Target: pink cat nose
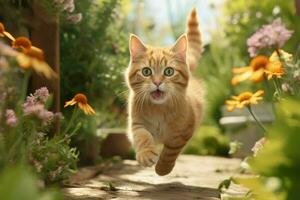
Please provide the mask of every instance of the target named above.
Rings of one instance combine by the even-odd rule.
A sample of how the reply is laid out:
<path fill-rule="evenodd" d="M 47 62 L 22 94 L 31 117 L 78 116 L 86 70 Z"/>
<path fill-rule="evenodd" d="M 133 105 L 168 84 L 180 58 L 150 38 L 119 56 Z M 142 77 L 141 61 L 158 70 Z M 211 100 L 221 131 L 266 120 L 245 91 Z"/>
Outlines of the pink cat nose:
<path fill-rule="evenodd" d="M 158 87 L 160 86 L 162 82 L 158 81 L 154 81 L 153 83 Z"/>

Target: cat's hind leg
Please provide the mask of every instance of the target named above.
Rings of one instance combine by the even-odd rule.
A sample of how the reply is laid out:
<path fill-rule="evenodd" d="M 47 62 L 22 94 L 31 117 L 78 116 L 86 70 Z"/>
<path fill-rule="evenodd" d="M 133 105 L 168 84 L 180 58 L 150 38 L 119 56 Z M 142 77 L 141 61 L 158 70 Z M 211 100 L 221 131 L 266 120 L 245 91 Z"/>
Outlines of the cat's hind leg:
<path fill-rule="evenodd" d="M 158 175 L 163 176 L 169 174 L 172 170 L 175 165 L 176 160 L 183 148 L 186 144 L 192 135 L 192 131 L 190 134 L 174 136 L 173 138 L 165 142 L 163 149 L 161 153 L 158 161 L 155 167 L 155 170 Z"/>

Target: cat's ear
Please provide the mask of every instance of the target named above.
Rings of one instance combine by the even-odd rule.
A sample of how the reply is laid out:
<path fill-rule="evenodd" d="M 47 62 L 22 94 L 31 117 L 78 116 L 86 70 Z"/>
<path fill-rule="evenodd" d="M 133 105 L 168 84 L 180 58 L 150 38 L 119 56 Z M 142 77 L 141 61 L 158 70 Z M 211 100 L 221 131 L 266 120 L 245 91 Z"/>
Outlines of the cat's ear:
<path fill-rule="evenodd" d="M 177 40 L 175 44 L 171 47 L 171 51 L 172 51 L 176 54 L 179 59 L 185 62 L 186 61 L 187 47 L 188 43 L 187 45 L 187 38 L 186 34 L 184 34 L 180 36 Z"/>
<path fill-rule="evenodd" d="M 138 55 L 142 54 L 147 50 L 146 46 L 139 38 L 139 37 L 133 34 L 130 35 L 129 46 L 130 54 L 132 58 L 136 58 Z"/>

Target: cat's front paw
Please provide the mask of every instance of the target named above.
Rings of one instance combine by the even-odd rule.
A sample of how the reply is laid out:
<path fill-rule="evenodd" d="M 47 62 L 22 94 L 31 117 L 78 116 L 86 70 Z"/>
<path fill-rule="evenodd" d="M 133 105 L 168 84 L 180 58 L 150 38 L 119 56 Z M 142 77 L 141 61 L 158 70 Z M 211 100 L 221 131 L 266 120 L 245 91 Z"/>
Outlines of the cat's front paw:
<path fill-rule="evenodd" d="M 140 165 L 144 166 L 145 167 L 150 167 L 154 165 L 157 162 L 158 158 L 158 153 L 155 147 L 149 147 L 139 150 L 136 154 L 136 158 Z"/>

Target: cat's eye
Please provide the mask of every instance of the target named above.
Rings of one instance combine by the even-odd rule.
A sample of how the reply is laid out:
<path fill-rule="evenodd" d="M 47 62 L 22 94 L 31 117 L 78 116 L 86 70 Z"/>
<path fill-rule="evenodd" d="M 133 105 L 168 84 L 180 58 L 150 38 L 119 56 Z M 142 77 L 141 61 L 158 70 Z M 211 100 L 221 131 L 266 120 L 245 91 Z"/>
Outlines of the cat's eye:
<path fill-rule="evenodd" d="M 151 75 L 152 75 L 152 71 L 151 68 L 147 67 L 144 67 L 142 70 L 142 72 L 143 76 L 147 77 Z"/>
<path fill-rule="evenodd" d="M 174 73 L 175 72 L 173 68 L 171 67 L 167 67 L 166 69 L 165 67 L 164 74 L 166 76 L 172 76 Z"/>

